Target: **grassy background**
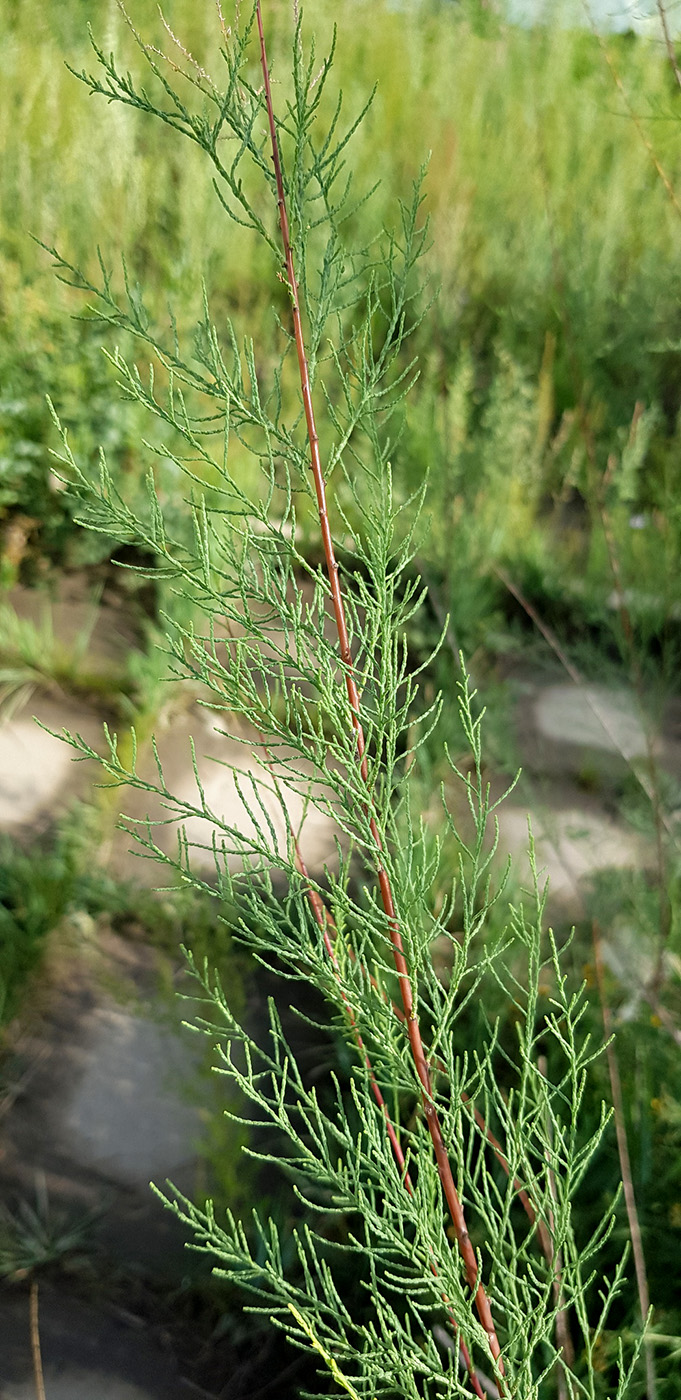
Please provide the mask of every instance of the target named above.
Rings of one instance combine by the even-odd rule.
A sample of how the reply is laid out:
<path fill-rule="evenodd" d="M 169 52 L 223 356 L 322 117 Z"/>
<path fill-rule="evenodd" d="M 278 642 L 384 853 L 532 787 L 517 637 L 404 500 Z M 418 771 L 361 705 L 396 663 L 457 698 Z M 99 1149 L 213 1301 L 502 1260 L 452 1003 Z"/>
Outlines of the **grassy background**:
<path fill-rule="evenodd" d="M 679 185 L 678 92 L 659 44 L 628 35 L 607 37 L 607 49 L 639 121 L 638 130 L 594 35 L 552 27 L 520 31 L 483 12 L 476 23 L 451 4 L 392 9 L 348 0 L 339 9 L 323 0 L 314 9 L 320 49 L 336 16 L 340 23 L 336 76 L 353 111 L 377 79 L 376 103 L 354 144 L 352 162 L 361 189 L 380 177 L 381 186 L 357 233 L 394 220 L 395 208 L 430 150 L 426 203 L 431 219 L 430 269 L 438 297 L 420 338 L 423 377 L 411 403 L 400 469 L 409 481 L 429 469 L 435 530 L 430 559 L 442 569 L 461 640 L 476 645 L 500 585 L 490 582 L 490 565 L 508 563 L 533 590 L 587 592 L 583 611 L 596 613 L 610 589 L 600 530 L 593 528 L 600 480 L 614 455 L 612 499 L 626 559 L 641 594 L 660 596 L 659 561 L 676 549 L 677 424 L 681 334 L 681 210 L 670 200 L 640 133 L 651 141 L 673 187 Z M 98 244 L 112 265 L 123 251 L 159 319 L 170 299 L 180 327 L 189 327 L 197 310 L 199 269 L 206 275 L 217 325 L 229 314 L 246 320 L 266 370 L 273 337 L 271 306 L 276 268 L 245 232 L 226 227 L 199 154 L 167 130 L 119 107 L 92 100 L 64 66 L 88 64 L 87 20 L 101 44 L 138 71 L 141 57 L 114 3 L 43 5 L 4 0 L 0 64 L 1 222 L 0 233 L 0 511 L 34 517 L 33 551 L 57 558 L 94 548 L 69 529 L 68 507 L 49 489 L 47 447 L 53 439 L 43 397 L 49 388 L 82 456 L 92 460 L 101 441 L 119 473 L 137 473 L 135 415 L 112 399 L 98 328 L 68 318 L 83 302 L 55 284 L 46 254 L 29 239 L 32 233 L 90 270 Z M 211 9 L 175 0 L 166 13 L 202 62 L 219 67 Z M 288 6 L 279 0 L 269 18 L 275 72 L 285 71 Z M 150 0 L 135 5 L 135 21 L 146 34 L 168 44 Z M 645 530 L 626 530 L 624 519 L 648 511 Z M 667 614 L 679 600 L 667 584 L 663 606 Z M 449 539 L 457 527 L 457 565 L 449 558 Z M 626 453 L 636 415 L 635 450 Z"/>

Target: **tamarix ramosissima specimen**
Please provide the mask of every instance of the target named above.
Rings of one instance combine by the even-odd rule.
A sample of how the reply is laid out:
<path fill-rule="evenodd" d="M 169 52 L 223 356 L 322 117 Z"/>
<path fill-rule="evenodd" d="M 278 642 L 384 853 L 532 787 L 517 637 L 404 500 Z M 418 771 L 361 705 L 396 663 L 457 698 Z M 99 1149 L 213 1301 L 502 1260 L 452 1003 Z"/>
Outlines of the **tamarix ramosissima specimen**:
<path fill-rule="evenodd" d="M 91 91 L 155 117 L 204 151 L 224 218 L 246 227 L 269 251 L 280 285 L 275 302 L 281 360 L 264 371 L 255 344 L 234 325 L 215 326 L 206 289 L 192 349 L 184 351 L 172 320 L 167 337 L 154 331 L 140 290 L 126 274 L 121 296 L 103 259 L 96 285 L 55 253 L 59 275 L 90 294 L 95 314 L 135 338 L 154 360 L 147 377 L 119 350 L 111 357 L 124 392 L 152 414 L 168 434 L 161 454 L 188 491 L 186 530 L 170 524 L 150 466 L 147 512 L 135 512 L 117 490 L 102 453 L 99 481 L 89 482 L 63 435 L 60 460 L 88 527 L 142 547 L 184 602 L 180 618 L 168 618 L 168 646 L 178 674 L 194 677 L 208 706 L 249 721 L 245 739 L 260 767 L 234 778 L 249 821 L 231 824 L 208 804 L 197 760 L 195 801 L 172 794 L 159 759 L 154 780 L 109 737 L 103 767 L 111 782 L 153 792 L 179 827 L 176 858 L 161 851 L 151 822 L 136 831 L 142 846 L 189 882 L 212 888 L 256 957 L 284 977 L 314 985 L 353 1058 L 348 1084 L 335 1077 L 328 1099 L 305 1079 L 273 1002 L 264 1043 L 237 1020 L 210 969 L 189 961 L 210 1014 L 198 1023 L 217 1041 L 219 1065 L 241 1094 L 240 1120 L 280 1132 L 280 1155 L 306 1211 L 295 1234 L 296 1268 L 286 1271 L 276 1226 L 255 1214 L 252 1228 L 172 1192 L 168 1201 L 226 1277 L 318 1362 L 321 1396 L 339 1388 L 354 1396 L 600 1396 L 599 1341 L 623 1276 L 624 1260 L 606 1280 L 597 1260 L 614 1218 L 608 1208 L 588 1238 L 576 1237 L 572 1207 L 608 1123 L 605 1107 L 595 1130 L 582 1125 L 580 1110 L 590 1063 L 599 1052 L 583 1029 L 584 989 L 571 990 L 553 934 L 542 930 L 544 898 L 537 879 L 527 908 L 510 907 L 503 931 L 488 916 L 503 901 L 505 880 L 496 860 L 496 808 L 481 766 L 481 719 L 464 678 L 459 703 L 471 759 L 451 763 L 465 794 L 469 819 L 459 831 L 459 879 L 441 908 L 432 907 L 441 846 L 410 801 L 410 757 L 438 723 L 440 702 L 419 703 L 419 668 L 412 664 L 404 631 L 425 597 L 413 561 L 424 490 L 407 500 L 394 488 L 391 464 L 399 450 L 403 403 L 417 373 L 408 338 L 429 308 L 417 272 L 427 238 L 419 181 L 397 210 L 396 229 L 365 247 L 352 246 L 353 214 L 365 197 L 353 191 L 350 142 L 366 108 L 344 126 L 342 98 L 329 95 L 334 49 L 320 60 L 293 15 L 290 73 L 272 88 L 260 0 L 230 27 L 217 0 L 224 82 L 208 71 L 164 20 L 165 48 L 146 40 L 127 19 L 150 70 L 143 88 L 95 43 L 97 71 L 79 75 Z M 308 872 L 286 802 L 292 790 L 333 817 L 339 834 L 337 862 L 321 879 Z M 182 823 L 198 816 L 212 824 L 213 882 L 192 872 L 192 844 Z M 515 1009 L 516 1044 L 504 1042 L 488 1006 L 501 991 Z M 362 1305 L 353 1311 L 341 1293 L 335 1264 L 342 1254 L 363 1286 Z M 259 487 L 249 493 L 229 468 L 234 443 L 257 463 Z M 626 1394 L 641 1342 L 620 1353 L 612 1397 Z M 318 520 L 318 562 L 299 546 L 300 511 Z M 484 1032 L 472 1044 L 465 1033 L 466 1013 L 477 1000 Z M 449 950 L 446 973 L 431 954 L 444 938 Z M 80 756 L 97 756 L 79 736 L 67 736 Z M 273 800 L 285 821 L 283 843 L 271 816 Z M 334 1236 L 324 1226 L 330 1215 L 344 1222 Z M 442 821 L 456 830 L 443 793 Z"/>

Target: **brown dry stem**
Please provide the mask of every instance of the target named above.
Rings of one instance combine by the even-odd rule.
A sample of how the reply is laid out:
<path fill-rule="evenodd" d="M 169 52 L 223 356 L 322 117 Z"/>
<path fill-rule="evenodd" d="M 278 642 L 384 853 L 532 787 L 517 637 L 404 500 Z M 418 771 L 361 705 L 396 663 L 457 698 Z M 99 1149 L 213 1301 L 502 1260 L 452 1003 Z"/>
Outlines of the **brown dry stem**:
<path fill-rule="evenodd" d="M 34 1276 L 30 1283 L 29 1306 L 30 1336 L 32 1357 L 36 1394 L 37 1400 L 46 1400 L 41 1350 L 39 1326 L 39 1312 L 38 1281 Z"/>

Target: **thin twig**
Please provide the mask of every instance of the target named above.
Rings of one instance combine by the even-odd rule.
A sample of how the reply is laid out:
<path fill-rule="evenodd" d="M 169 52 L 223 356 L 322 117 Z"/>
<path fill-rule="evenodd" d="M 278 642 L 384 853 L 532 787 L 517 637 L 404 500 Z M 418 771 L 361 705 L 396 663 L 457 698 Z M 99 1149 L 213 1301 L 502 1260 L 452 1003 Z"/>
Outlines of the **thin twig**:
<path fill-rule="evenodd" d="M 480 1385 L 484 1394 L 492 1400 L 497 1400 L 499 1393 L 497 1385 L 493 1380 L 478 1369 L 476 1374 Z M 450 1336 L 438 1323 L 433 1328 L 433 1335 L 440 1344 L 451 1351 L 454 1345 Z"/>
<path fill-rule="evenodd" d="M 401 1175 L 402 1183 L 409 1196 L 413 1198 L 414 1192 L 405 1157 L 387 1106 L 356 1020 L 355 1012 L 345 991 L 335 949 L 337 930 L 333 916 L 313 885 L 300 848 L 299 835 L 294 828 L 288 808 L 274 769 L 274 760 L 267 744 L 263 742 L 262 747 L 285 817 L 295 854 L 295 863 L 304 881 L 306 893 L 316 922 L 321 932 L 325 949 L 333 968 L 343 1004 L 357 1048 L 366 1068 L 373 1096 L 384 1119 L 387 1134 Z M 463 1365 L 468 1373 L 478 1400 L 484 1400 L 484 1394 L 478 1374 L 446 1295 L 441 1294 L 458 1345 Z M 398 1019 L 404 1022 L 404 1015 L 394 1003 L 389 1002 Z M 435 1261 L 431 1258 L 430 1267 L 435 1279 L 440 1275 Z M 357 962 L 354 950 L 350 950 L 351 961 Z M 378 990 L 376 978 L 370 977 L 371 984 Z M 227 627 L 231 637 L 231 626 L 228 621 Z M 388 1001 L 387 994 L 383 993 L 384 1000 Z"/>
<path fill-rule="evenodd" d="M 546 1225 L 539 1216 L 527 1193 L 516 1176 L 512 1181 L 518 1199 L 531 1223 L 535 1227 L 542 1251 L 550 1265 L 553 1261 L 554 1249 L 552 1237 Z M 462 1091 L 461 1098 L 464 1103 L 469 1104 L 478 1127 L 492 1148 L 495 1156 L 509 1179 L 511 1171 L 509 1163 L 502 1146 L 486 1122 L 484 1117 L 466 1093 Z"/>
<path fill-rule="evenodd" d="M 157 7 L 160 18 L 167 33 L 174 44 L 195 70 L 200 81 L 206 81 L 209 85 L 213 95 L 217 95 L 217 89 L 212 79 L 208 73 L 198 62 L 192 54 L 181 42 L 171 27 L 164 14 L 161 5 L 158 3 Z"/>
<path fill-rule="evenodd" d="M 668 23 L 666 10 L 664 5 L 663 0 L 657 0 L 657 7 L 660 18 L 665 44 L 671 67 L 678 86 L 681 88 L 681 70 L 679 66 L 674 45 Z"/>
<path fill-rule="evenodd" d="M 541 1248 L 549 1264 L 553 1261 L 554 1250 L 552 1237 L 518 1178 L 514 1176 L 513 1185 L 518 1199 L 537 1234 Z M 461 1099 L 464 1104 L 469 1105 L 475 1121 L 480 1131 L 493 1150 L 494 1154 L 505 1173 L 510 1179 L 511 1169 L 502 1145 L 488 1125 L 484 1117 L 466 1092 L 462 1090 Z M 298 867 L 307 883 L 307 893 L 319 924 L 318 910 L 322 911 L 326 929 L 335 942 L 336 930 L 333 917 L 321 898 L 312 886 L 294 833 L 289 820 L 289 825 L 294 843 Z M 404 1012 L 387 993 L 364 965 L 360 964 L 361 972 L 390 1008 L 399 1021 L 405 1022 Z M 446 1073 L 444 1064 L 440 1060 L 434 1062 L 434 1068 L 440 1073 Z M 348 956 L 352 962 L 358 962 L 353 948 L 348 946 Z"/>
<path fill-rule="evenodd" d="M 256 11 L 265 95 L 277 192 L 279 218 L 292 311 L 294 335 L 321 532 L 339 643 L 340 658 L 344 668 L 352 728 L 354 732 L 360 773 L 368 789 L 369 776 L 359 698 L 349 641 L 343 600 L 328 515 L 325 487 L 302 326 L 296 274 L 291 244 L 279 147 L 273 104 L 260 0 L 256 0 Z M 453 1176 L 432 1091 L 430 1072 L 420 1032 L 412 982 L 406 959 L 389 876 L 383 857 L 383 846 L 369 795 L 367 790 L 367 812 L 369 832 L 376 852 L 376 868 L 381 897 L 387 920 L 406 1019 L 406 1026 L 415 1067 L 420 1084 L 423 1110 L 430 1134 L 441 1183 L 454 1226 L 458 1245 L 481 1324 L 487 1336 L 490 1353 L 499 1377 L 503 1377 L 505 1369 L 486 1291 L 482 1282 L 476 1253 L 469 1235 L 462 1205 Z"/>
<path fill-rule="evenodd" d="M 428 590 L 428 597 L 440 628 L 445 628 L 445 636 L 453 656 L 458 671 L 461 672 L 461 658 L 462 652 L 453 625 L 451 618 L 445 611 L 439 593 L 426 565 L 419 559 L 416 563 Z M 467 660 L 467 671 L 473 685 L 475 684 L 470 665 Z"/>
<path fill-rule="evenodd" d="M 666 1007 L 662 1004 L 653 986 L 643 986 L 640 989 L 642 995 L 649 1005 L 655 1015 L 679 1048 L 681 1048 L 681 1030 Z"/>
<path fill-rule="evenodd" d="M 29 1304 L 30 1336 L 36 1395 L 36 1400 L 46 1400 L 42 1362 L 39 1325 L 38 1280 L 32 1276 L 30 1285 Z"/>
<path fill-rule="evenodd" d="M 565 1373 L 561 1361 L 571 1366 L 574 1362 L 574 1350 L 568 1324 L 568 1316 L 563 1293 L 563 1262 L 561 1250 L 554 1250 L 553 1290 L 555 1302 L 558 1310 L 556 1314 L 556 1336 L 562 1357 L 558 1360 L 557 1380 L 558 1400 L 568 1400 L 568 1394 Z M 555 1172 L 551 1162 L 553 1147 L 553 1135 L 550 1117 L 547 1113 L 546 1129 L 547 1137 L 546 1155 L 549 1189 L 554 1205 L 557 1199 Z M 546 1056 L 542 1054 L 538 1057 L 537 1068 L 543 1079 L 548 1080 L 548 1065 Z M 554 1216 L 552 1211 L 549 1217 L 549 1225 L 552 1233 L 554 1229 Z"/>
<path fill-rule="evenodd" d="M 584 3 L 589 22 L 611 74 L 613 81 L 623 100 L 634 126 L 663 185 L 677 215 L 681 218 L 681 207 L 671 182 L 658 157 L 652 144 L 643 127 L 641 120 L 633 107 L 607 45 L 594 21 L 589 5 Z"/>
<path fill-rule="evenodd" d="M 606 994 L 601 953 L 599 927 L 594 919 L 592 927 L 595 967 L 606 1045 L 606 1051 L 613 1106 L 618 1152 L 636 1276 L 642 1325 L 647 1326 L 650 1310 L 650 1298 L 640 1225 L 635 1195 L 624 1113 L 624 1105 L 618 1060 L 613 1039 L 612 1020 Z M 644 1340 L 646 1372 L 646 1384 L 648 1400 L 656 1400 L 657 1391 L 654 1358 L 651 1339 L 647 1336 Z"/>

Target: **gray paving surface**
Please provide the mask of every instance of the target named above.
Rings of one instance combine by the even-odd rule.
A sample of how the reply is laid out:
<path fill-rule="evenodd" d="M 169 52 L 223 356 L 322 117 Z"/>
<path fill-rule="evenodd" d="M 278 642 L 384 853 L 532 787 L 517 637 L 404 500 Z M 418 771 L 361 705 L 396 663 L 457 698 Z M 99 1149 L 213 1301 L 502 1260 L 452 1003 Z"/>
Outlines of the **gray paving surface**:
<path fill-rule="evenodd" d="M 196 1076 L 196 1046 L 187 1032 L 179 1034 L 112 1003 L 105 1003 L 94 1010 L 89 1019 L 83 1069 L 63 1107 L 63 1132 L 74 1158 L 83 1166 L 92 1166 L 113 1181 L 145 1188 L 151 1178 L 161 1183 L 195 1161 L 200 1122 L 197 1107 L 186 1100 Z"/>
<path fill-rule="evenodd" d="M 99 1370 L 66 1369 L 58 1371 L 48 1368 L 44 1376 L 46 1394 L 50 1400 L 152 1400 L 151 1391 L 130 1384 L 123 1379 L 108 1376 Z M 31 1378 L 21 1383 L 11 1384 L 2 1390 L 2 1400 L 35 1400 L 35 1382 Z"/>
<path fill-rule="evenodd" d="M 49 1283 L 41 1283 L 39 1293 L 39 1329 L 47 1400 L 188 1400 L 196 1392 L 182 1382 L 173 1359 L 151 1328 L 132 1326 L 132 1321 L 105 1307 L 96 1306 Z M 28 1292 L 15 1284 L 0 1292 L 0 1400 L 35 1400 L 36 1390 L 30 1355 Z"/>

